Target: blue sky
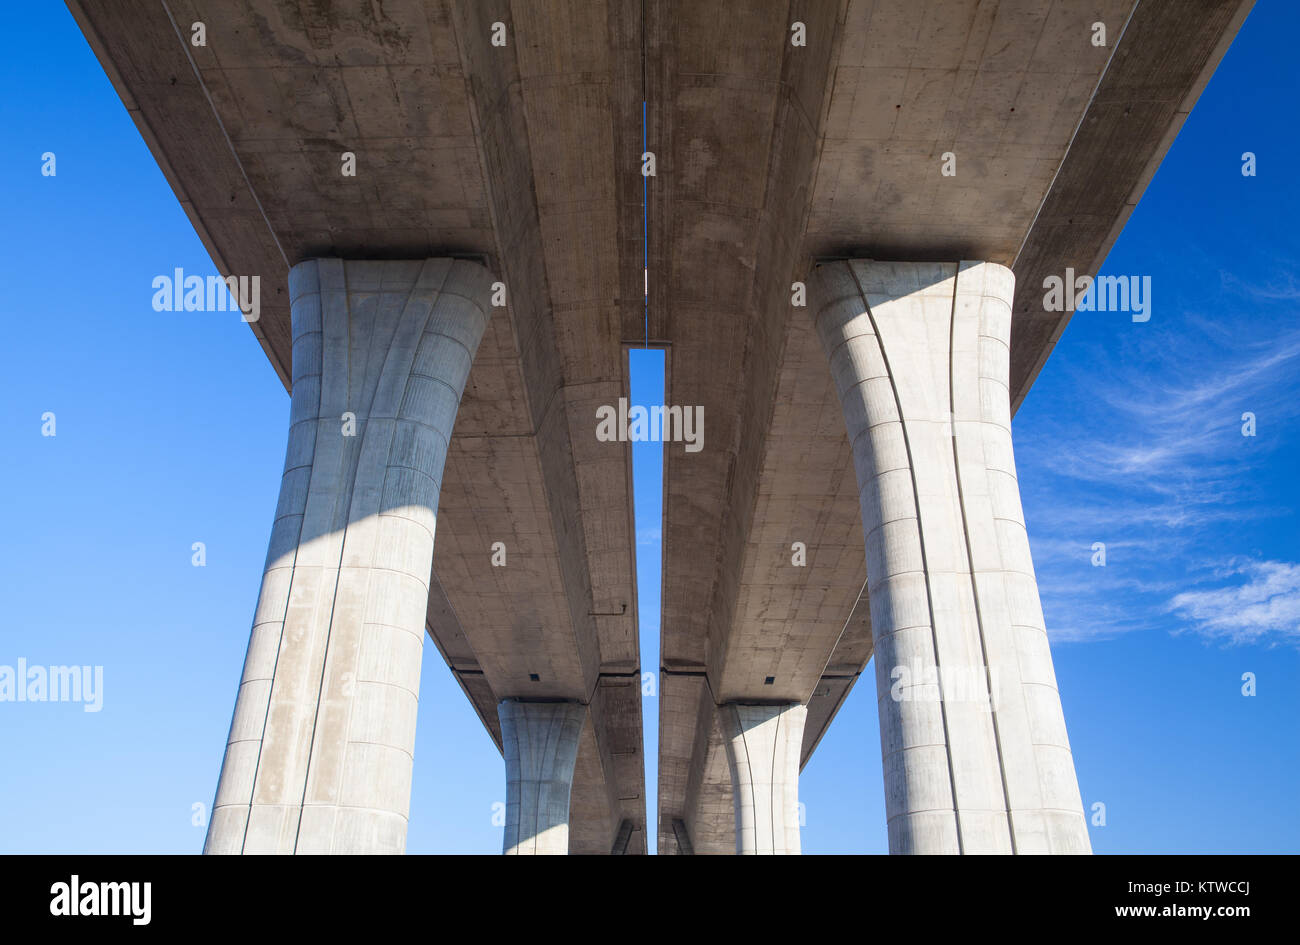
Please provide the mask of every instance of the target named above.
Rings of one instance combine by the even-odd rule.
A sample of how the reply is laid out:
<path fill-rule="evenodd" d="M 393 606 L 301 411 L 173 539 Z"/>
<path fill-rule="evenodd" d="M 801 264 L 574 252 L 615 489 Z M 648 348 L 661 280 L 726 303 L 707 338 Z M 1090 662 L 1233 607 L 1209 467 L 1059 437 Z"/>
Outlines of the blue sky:
<path fill-rule="evenodd" d="M 280 480 L 288 399 L 248 328 L 234 314 L 154 313 L 150 281 L 161 272 L 213 273 L 211 262 L 71 18 L 59 3 L 15 7 L 0 38 L 5 226 L 0 247 L 5 332 L 0 487 L 9 532 L 0 552 L 6 612 L 0 624 L 0 664 L 104 666 L 103 711 L 72 704 L 0 704 L 0 852 L 198 852 L 204 839 L 193 806 L 212 801 Z M 1295 785 L 1300 776 L 1300 531 L 1294 499 L 1300 465 L 1300 278 L 1292 113 L 1300 91 L 1291 44 L 1300 27 L 1300 5 L 1263 0 L 1251 15 L 1107 260 L 1103 272 L 1152 277 L 1152 320 L 1133 324 L 1125 314 L 1081 313 L 1073 319 L 1015 420 L 1020 482 L 1085 808 L 1104 803 L 1106 824 L 1090 828 L 1097 853 L 1300 851 Z M 503 762 L 432 645 L 425 648 L 409 851 L 499 853 L 501 836 L 491 805 L 503 798 Z M 870 675 L 849 699 L 801 780 L 805 852 L 882 852 L 886 849 L 877 721 Z M 657 669 L 661 449 L 652 444 L 634 447 L 643 667 Z M 661 402 L 663 355 L 633 352 L 633 401 Z M 652 818 L 657 700 L 644 701 Z M 1258 177 L 1241 176 L 1242 152 L 1257 154 Z M 57 177 L 40 176 L 41 154 L 56 153 Z M 193 542 L 206 544 L 206 567 L 191 566 Z M 1257 696 L 1242 696 L 1242 674 L 1255 673 Z M 54 412 L 57 436 L 40 435 L 44 413 Z M 1244 412 L 1256 415 L 1256 436 L 1241 436 Z M 1094 542 L 1106 543 L 1106 566 L 1092 565 Z"/>

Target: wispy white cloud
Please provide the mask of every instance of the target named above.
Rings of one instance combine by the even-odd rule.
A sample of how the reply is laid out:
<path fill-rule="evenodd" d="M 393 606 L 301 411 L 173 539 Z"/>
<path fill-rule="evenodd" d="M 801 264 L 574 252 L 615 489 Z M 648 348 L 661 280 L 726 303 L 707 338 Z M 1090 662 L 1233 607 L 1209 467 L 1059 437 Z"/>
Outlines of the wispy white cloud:
<path fill-rule="evenodd" d="M 638 529 L 636 533 L 637 546 L 643 546 L 659 544 L 661 541 L 661 528 L 659 527 Z"/>
<path fill-rule="evenodd" d="M 1142 489 L 1180 496 L 1189 484 L 1222 483 L 1243 466 L 1255 462 L 1262 444 L 1242 435 L 1242 413 L 1255 413 L 1258 422 L 1275 426 L 1298 415 L 1300 407 L 1291 384 L 1300 358 L 1300 331 L 1290 331 L 1281 335 L 1238 343 L 1238 352 L 1218 350 L 1177 362 L 1157 361 L 1160 371 L 1129 372 L 1122 377 L 1102 370 L 1086 378 L 1089 395 L 1107 406 L 1114 416 L 1107 429 L 1082 437 L 1065 434 L 1053 438 L 1049 453 L 1040 454 L 1041 461 L 1058 474 L 1094 482 L 1120 482 L 1130 489 Z M 1097 376 L 1108 377 L 1106 383 L 1097 383 Z"/>
<path fill-rule="evenodd" d="M 1250 561 L 1233 562 L 1226 568 L 1227 576 L 1238 578 L 1234 583 L 1212 589 L 1185 591 L 1174 596 L 1167 609 L 1190 622 L 1187 629 L 1207 637 L 1235 643 L 1249 643 L 1276 636 L 1291 642 L 1300 642 L 1300 564 L 1272 561 Z"/>
<path fill-rule="evenodd" d="M 1273 280 L 1267 283 L 1248 282 L 1227 271 L 1220 270 L 1220 278 L 1224 287 L 1252 297 L 1271 300 L 1289 300 L 1300 299 L 1300 282 L 1292 272 L 1282 273 Z"/>
<path fill-rule="evenodd" d="M 1207 318 L 1189 317 L 1179 331 L 1157 328 L 1140 342 L 1117 342 L 1117 350 L 1100 350 L 1077 370 L 1077 387 L 1089 402 L 1087 426 L 1069 409 L 1044 418 L 1028 440 L 1017 439 L 1017 449 L 1032 475 L 1022 478 L 1026 511 L 1050 635 L 1055 640 L 1092 641 L 1160 626 L 1168 629 L 1171 617 L 1187 622 L 1182 629 L 1227 642 L 1300 640 L 1300 566 L 1273 561 L 1234 565 L 1225 572 L 1222 555 L 1209 559 L 1207 549 L 1228 554 L 1250 550 L 1224 546 L 1224 534 L 1251 530 L 1287 512 L 1276 494 L 1265 493 L 1256 472 L 1300 412 L 1296 381 L 1300 373 L 1300 329 L 1276 330 L 1277 321 L 1250 322 L 1250 330 Z M 1254 413 L 1262 435 L 1242 436 L 1243 412 Z M 1107 567 L 1092 567 L 1092 543 L 1106 543 Z"/>

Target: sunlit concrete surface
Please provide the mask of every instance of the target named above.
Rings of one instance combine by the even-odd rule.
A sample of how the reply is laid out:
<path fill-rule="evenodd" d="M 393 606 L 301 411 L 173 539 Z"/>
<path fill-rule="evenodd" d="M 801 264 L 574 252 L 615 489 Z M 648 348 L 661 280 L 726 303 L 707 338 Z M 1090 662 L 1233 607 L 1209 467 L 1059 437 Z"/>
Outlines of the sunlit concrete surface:
<path fill-rule="evenodd" d="M 735 810 L 736 853 L 743 855 L 765 854 L 796 855 L 800 853 L 798 787 L 799 761 L 806 711 L 804 705 L 747 705 L 731 703 L 719 708 L 724 728 Z"/>
<path fill-rule="evenodd" d="M 806 764 L 872 655 L 873 633 L 857 482 L 840 404 L 808 310 L 792 304 L 792 284 L 807 281 L 817 261 L 840 258 L 922 261 L 987 260 L 1016 272 L 1008 371 L 1010 410 L 1020 403 L 1069 316 L 1043 310 L 1043 278 L 1052 273 L 1096 271 L 1250 7 L 1250 3 L 850 2 L 800 6 L 809 45 L 800 50 L 753 4 L 728 16 L 708 2 L 651 17 L 649 48 L 673 51 L 657 62 L 649 135 L 669 169 L 651 187 L 651 336 L 670 342 L 667 401 L 705 406 L 709 445 L 699 455 L 666 448 L 658 818 L 659 852 L 675 853 L 682 823 L 697 854 L 734 851 L 733 805 L 716 706 L 729 702 L 798 702 L 807 705 L 802 764 Z M 1090 44 L 1090 25 L 1108 25 L 1105 47 Z M 939 173 L 945 152 L 956 154 L 956 176 Z M 805 566 L 791 565 L 795 541 L 808 549 Z"/>
<path fill-rule="evenodd" d="M 294 338 L 293 387 L 283 479 L 248 651 L 205 848 L 210 853 L 403 853 L 410 795 L 424 628 L 440 486 L 459 401 L 490 312 L 491 275 L 478 263 L 445 259 L 409 262 L 313 260 L 294 266 L 289 279 Z"/>
<path fill-rule="evenodd" d="M 1250 0 L 814 0 L 789 7 L 752 0 L 553 0 L 398 0 L 301 4 L 291 0 L 67 2 L 220 272 L 262 276 L 262 317 L 251 326 L 286 387 L 295 368 L 287 273 L 304 259 L 476 259 L 507 287 L 506 305 L 491 319 L 470 373 L 445 462 L 425 626 L 498 747 L 503 741 L 497 706 L 506 699 L 573 702 L 588 708 L 574 765 L 568 822 L 570 853 L 646 851 L 645 750 L 658 752 L 658 851 L 731 854 L 736 848 L 736 809 L 720 705 L 806 705 L 800 763 L 805 765 L 873 654 L 872 612 L 857 480 L 840 402 L 807 305 L 792 305 L 793 284 L 810 282 L 814 264 L 829 260 L 986 261 L 1015 271 L 1006 386 L 1010 412 L 1021 402 L 1070 315 L 1043 311 L 1041 283 L 1051 273 L 1095 273 L 1250 8 Z M 667 346 L 667 403 L 704 409 L 704 449 L 666 446 L 660 665 L 640 665 L 628 443 L 595 439 L 595 410 L 627 394 L 626 346 Z M 658 670 L 660 744 L 643 747 L 639 674 Z M 655 153 L 656 176 L 642 178 L 642 151 Z M 206 46 L 189 42 L 193 22 L 206 23 Z M 490 566 L 493 543 L 506 546 L 507 566 Z M 343 154 L 356 158 L 356 178 L 339 173 Z M 807 547 L 807 563 L 792 567 L 792 543 Z M 939 174 L 945 153 L 956 156 L 956 176 Z M 807 45 L 790 42 L 797 18 Z"/>
<path fill-rule="evenodd" d="M 1087 853 L 1090 846 L 1036 585 L 1014 463 L 1007 379 L 1014 276 L 1005 266 L 982 262 L 904 263 L 855 261 L 820 265 L 811 276 L 812 310 L 843 410 L 861 495 L 891 853 Z"/>
<path fill-rule="evenodd" d="M 499 707 L 506 767 L 507 797 L 503 852 L 508 855 L 546 855 L 567 854 L 569 850 L 569 827 L 570 795 L 580 734 L 587 720 L 587 709 L 578 703 L 528 702 L 507 699 Z"/>

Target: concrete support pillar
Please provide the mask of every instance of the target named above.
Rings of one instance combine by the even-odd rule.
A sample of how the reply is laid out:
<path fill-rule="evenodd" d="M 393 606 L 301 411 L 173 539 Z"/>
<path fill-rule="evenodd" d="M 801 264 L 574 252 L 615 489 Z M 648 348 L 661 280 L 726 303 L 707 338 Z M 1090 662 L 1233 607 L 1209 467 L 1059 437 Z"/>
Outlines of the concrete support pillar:
<path fill-rule="evenodd" d="M 737 854 L 799 854 L 801 850 L 798 804 L 798 776 L 806 708 L 802 705 L 758 705 L 727 703 L 719 708 L 733 790 Z"/>
<path fill-rule="evenodd" d="M 506 818 L 503 851 L 506 855 L 568 855 L 570 794 L 581 734 L 587 715 L 587 706 L 568 702 L 528 702 L 509 699 L 499 703 L 498 710 L 502 733 L 507 785 Z"/>
<path fill-rule="evenodd" d="M 293 339 L 290 427 L 279 503 L 205 849 L 209 853 L 402 853 L 405 845 L 421 660 L 440 483 L 459 400 L 489 315 L 492 277 L 477 263 L 447 259 L 381 262 L 322 259 L 299 263 L 289 275 Z"/>
<path fill-rule="evenodd" d="M 1090 846 L 1034 575 L 1013 459 L 1008 388 L 1009 342 L 1014 276 L 1006 267 L 989 263 L 894 263 L 857 260 L 820 265 L 810 279 L 816 322 L 843 408 L 859 484 L 874 640 L 890 849 L 899 853 L 1089 853 Z"/>

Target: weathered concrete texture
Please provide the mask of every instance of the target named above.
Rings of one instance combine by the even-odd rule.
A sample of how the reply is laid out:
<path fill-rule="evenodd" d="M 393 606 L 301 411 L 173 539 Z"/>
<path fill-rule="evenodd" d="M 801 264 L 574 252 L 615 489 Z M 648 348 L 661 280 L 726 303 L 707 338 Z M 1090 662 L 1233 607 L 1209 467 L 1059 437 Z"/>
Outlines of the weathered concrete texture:
<path fill-rule="evenodd" d="M 729 703 L 720 707 L 733 792 L 735 816 L 735 845 L 737 854 L 799 854 L 801 849 L 798 804 L 798 784 L 800 752 L 807 711 L 803 705 L 749 705 Z"/>
<path fill-rule="evenodd" d="M 608 3 L 583 0 L 563 13 L 551 4 L 446 3 L 465 75 L 503 277 L 509 283 L 519 382 L 518 391 L 482 391 L 485 404 L 514 397 L 527 421 L 529 440 L 492 443 L 498 456 L 517 449 L 527 454 L 509 473 L 510 497 L 527 489 L 542 516 L 516 517 L 517 502 L 491 502 L 501 466 L 482 457 L 488 442 L 458 444 L 468 454 L 458 467 L 466 498 L 456 512 L 460 553 L 444 577 L 484 676 L 499 699 L 562 699 L 589 704 L 598 758 L 588 765 L 581 751 L 571 813 L 570 851 L 609 853 L 622 820 L 633 821 L 629 852 L 646 849 L 640 688 L 627 683 L 640 675 L 629 444 L 595 440 L 595 409 L 627 394 L 626 360 L 618 330 L 620 309 L 638 303 L 643 272 L 631 253 L 620 252 L 642 188 L 637 163 L 616 156 L 640 153 L 640 8 L 627 0 Z M 485 581 L 478 567 L 485 541 L 520 523 L 507 542 L 525 553 Z M 504 24 L 508 47 L 491 43 L 495 22 Z M 586 772 L 600 773 L 604 804 Z M 543 550 L 551 558 L 542 569 L 538 557 Z"/>
<path fill-rule="evenodd" d="M 1096 271 L 1123 217 L 1148 180 L 1250 5 L 1249 0 L 1002 2 L 971 0 L 865 0 L 795 5 L 787 17 L 767 16 L 762 3 L 672 4 L 648 0 L 647 59 L 652 71 L 649 141 L 660 157 L 661 177 L 651 183 L 651 334 L 671 341 L 668 400 L 705 405 L 711 445 L 700 455 L 666 452 L 662 667 L 680 673 L 705 673 L 718 702 L 789 699 L 809 706 L 804 753 L 809 755 L 871 653 L 866 598 L 855 599 L 866 575 L 840 407 L 827 382 L 808 383 L 807 339 L 790 324 L 806 314 L 790 304 L 790 282 L 804 279 L 813 259 L 855 257 L 920 260 L 986 259 L 1024 270 L 1012 335 L 1013 408 L 1068 315 L 1042 312 L 1042 280 L 1047 273 Z M 681 686 L 660 701 L 660 850 L 673 847 L 672 820 L 700 826 L 688 795 L 700 778 L 690 765 L 711 756 L 686 739 L 706 729 L 679 717 L 700 704 Z M 789 21 L 806 23 L 808 47 L 789 46 Z M 790 567 L 792 541 L 808 547 L 807 566 Z M 1092 44 L 1094 22 L 1106 24 L 1107 45 Z M 940 173 L 946 151 L 956 157 L 956 177 Z M 727 30 L 707 26 L 726 15 Z"/>
<path fill-rule="evenodd" d="M 1063 276 L 1065 268 L 1096 274 L 1252 7 L 1254 0 L 1182 0 L 1136 3 L 1082 121 L 1012 265 L 1019 285 L 1013 309 L 1010 388 L 1014 415 L 1068 323 L 1073 312 L 1048 312 L 1042 306 L 1043 278 L 1052 275 Z M 996 257 L 969 250 L 964 255 L 987 259 Z"/>
<path fill-rule="evenodd" d="M 742 599 L 739 586 L 746 575 L 747 540 L 758 532 L 789 549 L 793 537 L 816 543 L 821 512 L 805 505 L 807 530 L 788 539 L 778 524 L 764 532 L 757 503 L 765 430 L 770 418 L 788 314 L 792 273 L 797 272 L 833 74 L 843 3 L 800 4 L 796 12 L 756 2 L 726 4 L 647 3 L 647 59 L 653 68 L 649 139 L 660 158 L 660 175 L 650 183 L 650 335 L 670 341 L 666 395 L 670 404 L 699 405 L 708 421 L 705 448 L 690 455 L 675 443 L 665 447 L 661 666 L 666 674 L 704 674 L 713 699 L 701 703 L 689 686 L 665 687 L 660 702 L 659 850 L 674 850 L 673 820 L 686 822 L 697 854 L 711 849 L 708 838 L 726 832 L 725 850 L 733 846 L 730 802 L 712 792 L 720 746 L 710 717 L 723 702 L 807 702 L 848 612 L 820 614 L 823 583 L 798 601 L 785 579 L 773 575 L 769 587 Z M 830 579 L 850 610 L 862 583 L 850 566 Z M 807 47 L 791 45 L 790 23 L 797 18 L 807 26 Z M 759 570 L 776 561 L 760 552 L 748 564 Z M 708 826 L 692 804 L 716 813 L 720 821 Z M 835 475 L 829 468 L 809 474 L 819 484 Z M 708 732 L 708 747 L 692 740 Z M 729 784 L 724 763 L 719 781 Z"/>
<path fill-rule="evenodd" d="M 290 263 L 319 255 L 400 259 L 447 255 L 481 257 L 508 287 L 508 306 L 489 324 L 462 401 L 440 492 L 438 555 L 430 582 L 429 632 L 496 744 L 500 744 L 497 704 L 506 697 L 570 699 L 592 704 L 593 735 L 580 758 L 571 841 L 576 851 L 608 853 L 622 820 L 633 821 L 628 851 L 646 850 L 640 689 L 619 684 L 639 672 L 630 479 L 631 445 L 595 442 L 593 412 L 628 391 L 619 310 L 643 308 L 640 232 L 641 0 L 580 0 L 570 8 L 492 0 L 386 0 L 382 4 L 251 0 L 215 5 L 197 0 L 130 0 L 109 4 L 70 2 L 70 7 L 220 271 L 263 275 L 262 318 L 251 326 L 287 385 L 292 351 L 285 277 Z M 207 46 L 190 46 L 188 24 L 200 20 L 207 26 Z M 507 567 L 488 564 L 496 541 L 508 550 Z M 356 177 L 340 174 L 344 151 L 356 155 Z M 508 45 L 492 45 L 493 23 L 504 23 Z"/>
<path fill-rule="evenodd" d="M 819 266 L 809 281 L 815 319 L 843 410 L 859 483 L 875 652 L 890 850 L 905 853 L 1087 853 L 1090 847 L 1048 645 L 1016 480 L 1007 388 L 1013 273 L 994 263 L 900 263 L 853 261 Z"/>
<path fill-rule="evenodd" d="M 1251 0 L 1001 0 L 836 0 L 780 6 L 753 0 L 572 0 L 539 4 L 491 0 L 387 0 L 382 4 L 247 0 L 217 7 L 199 0 L 67 3 L 219 270 L 281 285 L 290 263 L 316 255 L 398 259 L 479 253 L 510 287 L 508 317 L 493 319 L 463 401 L 445 472 L 430 633 L 489 731 L 499 742 L 498 701 L 510 697 L 590 702 L 594 738 L 580 748 L 571 843 L 588 852 L 609 850 L 624 819 L 635 822 L 628 850 L 645 847 L 640 701 L 630 679 L 639 667 L 628 445 L 595 442 L 591 412 L 627 391 L 625 343 L 669 344 L 668 402 L 706 408 L 709 441 L 701 454 L 666 453 L 659 767 L 660 851 L 676 847 L 679 823 L 707 838 L 732 830 L 716 703 L 796 700 L 810 707 L 803 752 L 808 757 L 872 652 L 862 543 L 856 539 L 856 491 L 840 412 L 804 311 L 790 307 L 790 282 L 804 278 L 814 258 L 981 259 L 1013 265 L 1021 276 L 1012 329 L 1013 410 L 1069 317 L 1040 310 L 1042 274 L 1095 271 L 1251 5 Z M 275 292 L 251 327 L 286 384 L 292 347 L 286 294 Z M 513 565 L 484 574 L 485 547 L 506 542 Z M 642 215 L 641 149 L 659 157 Z M 183 26 L 202 19 L 208 46 L 192 47 Z M 808 544 L 808 567 L 787 566 L 793 540 Z M 339 175 L 343 151 L 357 155 L 357 178 Z M 793 20 L 805 23 L 807 46 L 790 44 Z M 957 177 L 939 174 L 945 151 L 955 152 Z M 1094 21 L 1107 24 L 1107 46 L 1091 43 Z M 492 45 L 493 23 L 504 24 L 508 45 Z"/>
<path fill-rule="evenodd" d="M 480 264 L 443 258 L 400 262 L 312 260 L 293 267 L 289 280 L 294 342 L 290 430 L 281 490 L 257 609 L 205 850 L 211 853 L 402 853 L 405 845 L 423 637 L 441 476 L 461 395 L 489 316 L 492 278 Z"/>
<path fill-rule="evenodd" d="M 562 855 L 569 852 L 570 795 L 579 743 L 587 717 L 587 707 L 569 702 L 526 702 L 512 699 L 501 702 L 498 708 L 502 732 L 507 784 L 506 819 L 504 835 L 504 854 L 509 855 L 551 854 Z"/>

